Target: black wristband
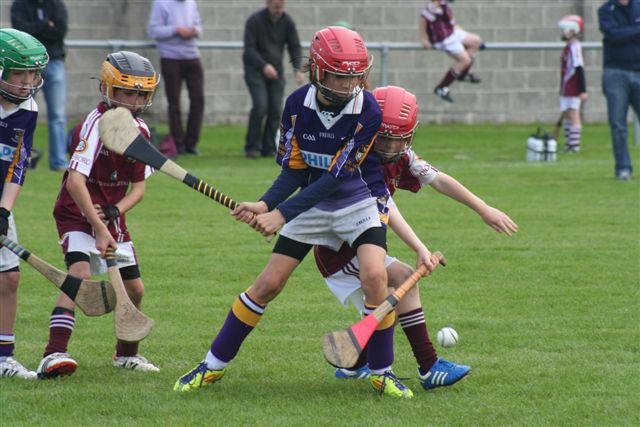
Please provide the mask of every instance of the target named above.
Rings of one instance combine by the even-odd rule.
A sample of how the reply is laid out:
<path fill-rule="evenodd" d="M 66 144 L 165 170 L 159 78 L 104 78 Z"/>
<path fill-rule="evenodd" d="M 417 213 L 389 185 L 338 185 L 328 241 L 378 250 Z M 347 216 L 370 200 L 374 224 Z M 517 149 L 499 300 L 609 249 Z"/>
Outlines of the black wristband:
<path fill-rule="evenodd" d="M 110 220 L 108 221 L 114 220 L 120 216 L 120 212 L 118 207 L 114 205 L 104 205 L 102 208 L 103 212 L 105 216 L 105 219 Z"/>
<path fill-rule="evenodd" d="M 11 212 L 5 208 L 4 207 L 0 207 L 0 217 L 7 218 L 11 215 Z"/>

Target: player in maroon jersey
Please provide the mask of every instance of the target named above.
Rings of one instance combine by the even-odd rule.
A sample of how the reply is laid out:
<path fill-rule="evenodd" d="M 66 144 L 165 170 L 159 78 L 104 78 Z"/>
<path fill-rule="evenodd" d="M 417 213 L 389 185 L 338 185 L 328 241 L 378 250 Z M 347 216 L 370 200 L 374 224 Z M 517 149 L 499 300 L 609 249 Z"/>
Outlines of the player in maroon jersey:
<path fill-rule="evenodd" d="M 562 37 L 567 43 L 562 53 L 561 64 L 560 107 L 564 126 L 565 138 L 565 151 L 572 152 L 579 152 L 582 126 L 580 112 L 581 104 L 587 101 L 588 97 L 584 69 L 584 64 L 580 40 L 584 27 L 584 23 L 581 17 L 576 15 L 567 15 L 560 20 L 558 25 L 562 33 Z"/>
<path fill-rule="evenodd" d="M 72 146 L 72 154 L 53 212 L 67 266 L 70 274 L 83 279 L 106 272 L 106 265 L 103 258 L 108 247 L 115 248 L 118 265 L 128 294 L 135 306 L 140 307 L 144 289 L 133 244 L 125 222 L 125 213 L 132 209 L 143 197 L 145 190 L 145 179 L 151 174 L 151 169 L 143 164 L 109 151 L 102 144 L 99 137 L 100 117 L 106 110 L 120 106 L 129 109 L 134 115 L 134 120 L 144 136 L 149 138 L 149 128 L 138 115 L 149 107 L 160 79 L 149 60 L 133 52 L 121 51 L 109 55 L 102 65 L 100 77 L 100 91 L 103 99 L 75 130 Z M 75 324 L 74 303 L 65 293 L 60 293 L 50 318 L 49 340 L 37 371 L 38 377 L 43 379 L 69 375 L 76 371 L 77 363 L 67 354 L 67 347 Z M 138 343 L 117 341 L 113 363 L 115 367 L 143 371 L 159 371 L 157 367 L 138 354 Z"/>
<path fill-rule="evenodd" d="M 478 35 L 466 31 L 456 24 L 448 0 L 429 0 L 422 11 L 419 23 L 419 33 L 420 39 L 425 49 L 433 48 L 444 51 L 456 61 L 440 82 L 434 89 L 434 93 L 447 102 L 453 102 L 449 87 L 455 80 L 473 83 L 480 83 L 480 79 L 473 74 L 469 72 L 473 64 L 476 52 L 485 47 Z"/>
<path fill-rule="evenodd" d="M 383 119 L 376 142 L 375 149 L 383 160 L 386 183 L 391 194 L 398 188 L 416 192 L 428 184 L 445 195 L 466 205 L 478 213 L 484 222 L 499 232 L 510 236 L 517 231 L 517 225 L 504 213 L 488 205 L 451 176 L 439 171 L 416 155 L 411 146 L 417 123 L 418 107 L 415 95 L 399 87 L 391 86 L 376 89 L 373 93 L 383 113 Z M 418 365 L 419 380 L 425 390 L 453 384 L 466 376 L 470 371 L 470 367 L 453 363 L 438 357 L 429 337 L 418 289 L 414 287 L 397 306 L 398 321 L 409 341 Z M 317 246 L 313 249 L 317 265 L 330 289 L 343 304 L 348 305 L 350 300 L 360 310 L 364 304 L 359 281 L 360 266 L 352 248 L 345 244 L 338 253 L 324 246 Z M 390 200 L 389 226 L 417 255 L 416 265 L 420 265 L 432 255 L 402 216 L 394 203 Z M 385 260 L 390 287 L 396 287 L 406 280 L 414 271 L 410 266 L 388 255 Z M 351 369 L 336 369 L 336 378 L 364 378 L 369 374 L 364 358 Z"/>

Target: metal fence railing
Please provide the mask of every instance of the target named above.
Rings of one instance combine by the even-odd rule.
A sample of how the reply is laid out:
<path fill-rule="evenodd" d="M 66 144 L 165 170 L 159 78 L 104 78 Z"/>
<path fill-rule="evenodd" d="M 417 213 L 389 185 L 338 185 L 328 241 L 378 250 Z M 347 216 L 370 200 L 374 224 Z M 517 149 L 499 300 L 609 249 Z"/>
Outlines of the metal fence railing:
<path fill-rule="evenodd" d="M 146 48 L 153 48 L 157 45 L 153 41 L 141 40 L 127 40 L 112 39 L 108 40 L 66 40 L 66 46 L 73 49 L 90 48 L 102 48 L 114 51 L 125 49 Z M 388 79 L 388 58 L 391 50 L 422 50 L 423 46 L 417 42 L 370 42 L 366 44 L 368 49 L 380 51 L 380 86 L 386 86 Z M 492 50 L 559 50 L 565 47 L 565 43 L 561 42 L 487 42 L 486 48 Z M 243 48 L 243 41 L 200 41 L 198 44 L 199 48 L 209 50 L 215 49 L 224 50 L 239 50 Z M 634 116 L 633 125 L 633 137 L 635 146 L 639 144 L 640 136 L 640 120 L 639 116 Z M 583 49 L 602 49 L 602 42 L 582 42 Z M 309 42 L 302 43 L 304 48 L 309 48 Z"/>

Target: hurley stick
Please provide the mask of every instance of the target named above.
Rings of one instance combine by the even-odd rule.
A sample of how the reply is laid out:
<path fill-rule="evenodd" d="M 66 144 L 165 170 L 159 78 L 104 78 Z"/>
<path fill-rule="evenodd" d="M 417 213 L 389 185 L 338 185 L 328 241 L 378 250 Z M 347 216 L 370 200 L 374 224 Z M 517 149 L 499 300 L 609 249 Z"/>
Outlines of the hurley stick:
<path fill-rule="evenodd" d="M 109 277 L 116 295 L 115 316 L 115 334 L 117 339 L 129 342 L 138 342 L 145 338 L 150 332 L 155 322 L 137 309 L 130 299 L 127 293 L 118 268 L 114 248 L 107 248 L 106 257 Z"/>
<path fill-rule="evenodd" d="M 152 145 L 147 142 L 138 129 L 129 110 L 123 107 L 107 110 L 100 118 L 99 127 L 101 141 L 109 150 L 142 162 L 153 167 L 169 176 L 174 178 L 228 208 L 232 210 L 238 206 L 237 202 L 204 181 L 192 175 L 176 163 L 169 159 Z M 266 241 L 270 241 L 274 236 L 268 236 Z"/>
<path fill-rule="evenodd" d="M 322 340 L 323 352 L 326 359 L 331 365 L 340 368 L 352 368 L 356 363 L 360 354 L 384 317 L 393 310 L 398 303 L 413 286 L 427 273 L 426 265 L 422 265 L 402 284 L 380 305 L 371 313 L 349 328 L 344 330 L 328 333 L 324 335 Z M 446 260 L 440 252 L 434 252 L 442 266 L 446 265 Z"/>
<path fill-rule="evenodd" d="M 76 303 L 77 306 L 88 316 L 100 316 L 110 312 L 114 309 L 116 302 L 116 296 L 112 285 L 107 281 L 83 280 L 62 271 L 38 257 L 34 255 L 17 243 L 12 241 L 3 235 L 0 235 L 0 243 L 9 250 L 32 266 Z"/>

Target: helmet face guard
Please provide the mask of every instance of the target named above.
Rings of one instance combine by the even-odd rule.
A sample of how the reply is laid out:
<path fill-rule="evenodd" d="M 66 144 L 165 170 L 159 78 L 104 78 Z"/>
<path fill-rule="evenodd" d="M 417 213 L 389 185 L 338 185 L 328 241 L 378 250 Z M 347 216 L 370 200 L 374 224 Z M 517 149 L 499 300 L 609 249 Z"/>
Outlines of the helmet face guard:
<path fill-rule="evenodd" d="M 389 86 L 385 87 L 377 88 L 372 92 L 382 111 L 382 122 L 378 132 L 377 138 L 373 149 L 378 153 L 384 163 L 396 162 L 406 151 L 410 149 L 418 123 L 418 109 L 417 98 L 411 93 L 402 88 L 395 86 Z"/>
<path fill-rule="evenodd" d="M 42 75 L 48 63 L 49 58 L 45 48 L 37 39 L 26 33 L 13 29 L 0 29 L 0 74 L 2 82 L 0 89 L 0 95 L 11 103 L 19 104 L 31 98 L 42 86 L 44 82 Z M 34 71 L 32 81 L 27 81 L 29 71 Z M 23 72 L 16 79 L 16 72 Z"/>
<path fill-rule="evenodd" d="M 339 106 L 346 104 L 359 94 L 365 86 L 372 63 L 372 58 L 368 53 L 363 39 L 358 33 L 343 27 L 328 27 L 315 33 L 310 49 L 310 79 L 321 95 L 331 103 Z M 344 79 L 348 79 L 350 84 L 346 87 L 339 84 Z"/>
<path fill-rule="evenodd" d="M 149 60 L 133 52 L 121 51 L 109 55 L 102 65 L 100 77 L 100 89 L 104 102 L 111 107 L 121 106 L 126 108 L 135 114 L 139 114 L 145 111 L 151 106 L 154 95 L 160 79 L 153 66 Z M 131 104 L 123 102 L 119 100 L 120 96 L 116 94 L 116 90 L 131 92 L 136 93 L 136 98 L 140 95 L 144 95 L 144 101 L 140 104 Z"/>
<path fill-rule="evenodd" d="M 378 133 L 374 147 L 374 149 L 381 158 L 383 163 L 391 163 L 396 161 L 411 148 L 412 143 L 415 133 L 415 127 L 410 133 L 400 136 L 393 135 L 389 133 L 382 131 Z"/>

